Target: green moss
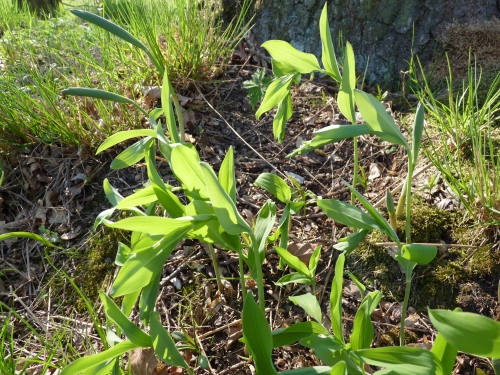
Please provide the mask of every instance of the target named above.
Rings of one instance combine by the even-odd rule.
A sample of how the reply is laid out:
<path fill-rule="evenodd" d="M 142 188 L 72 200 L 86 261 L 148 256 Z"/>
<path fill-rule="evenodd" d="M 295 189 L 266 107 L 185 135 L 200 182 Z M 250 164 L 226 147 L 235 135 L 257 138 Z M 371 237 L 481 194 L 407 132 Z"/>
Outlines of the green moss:
<path fill-rule="evenodd" d="M 103 288 L 103 284 L 107 276 L 111 276 L 113 271 L 116 267 L 114 261 L 117 250 L 118 242 L 126 242 L 123 232 L 102 227 L 88 240 L 84 255 L 76 267 L 74 277 L 75 281 L 78 286 L 91 302 L 98 300 L 99 291 Z M 84 302 L 76 292 L 68 299 L 73 304 L 78 311 L 86 311 L 87 309 Z"/>

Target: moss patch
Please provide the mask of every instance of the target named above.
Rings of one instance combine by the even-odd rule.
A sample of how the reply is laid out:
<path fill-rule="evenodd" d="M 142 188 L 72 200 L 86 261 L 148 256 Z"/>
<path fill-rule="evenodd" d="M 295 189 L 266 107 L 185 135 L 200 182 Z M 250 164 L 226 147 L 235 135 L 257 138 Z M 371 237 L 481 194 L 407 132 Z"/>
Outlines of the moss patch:
<path fill-rule="evenodd" d="M 440 250 L 435 260 L 428 265 L 416 267 L 413 274 L 412 289 L 410 296 L 410 304 L 419 312 L 426 312 L 426 307 L 452 309 L 458 306 L 470 311 L 472 305 L 470 294 L 464 286 L 471 282 L 479 288 L 474 292 L 480 297 L 486 287 L 490 295 L 491 284 L 480 280 L 488 280 L 500 273 L 500 252 L 492 248 L 494 241 L 490 238 L 488 244 L 476 249 L 451 248 Z M 390 256 L 386 249 L 373 245 L 373 243 L 388 240 L 379 233 L 375 233 L 347 257 L 347 267 L 366 284 L 375 286 L 384 293 L 384 299 L 402 301 L 404 297 L 404 275 L 397 261 Z M 461 214 L 441 210 L 436 207 L 428 205 L 420 199 L 415 199 L 412 205 L 412 223 L 411 230 L 413 242 L 440 243 L 438 242 L 470 244 L 472 239 L 479 243 L 487 237 L 488 232 L 461 222 Z M 404 239 L 404 222 L 400 220 L 398 234 Z"/>
<path fill-rule="evenodd" d="M 123 232 L 104 227 L 101 227 L 89 240 L 82 260 L 76 267 L 74 277 L 75 281 L 78 286 L 91 302 L 97 301 L 99 292 L 102 288 L 106 277 L 111 275 L 116 266 L 114 262 L 117 250 L 118 242 L 128 242 L 124 236 Z M 86 311 L 87 309 L 84 302 L 79 295 L 75 292 L 70 299 L 78 311 Z"/>

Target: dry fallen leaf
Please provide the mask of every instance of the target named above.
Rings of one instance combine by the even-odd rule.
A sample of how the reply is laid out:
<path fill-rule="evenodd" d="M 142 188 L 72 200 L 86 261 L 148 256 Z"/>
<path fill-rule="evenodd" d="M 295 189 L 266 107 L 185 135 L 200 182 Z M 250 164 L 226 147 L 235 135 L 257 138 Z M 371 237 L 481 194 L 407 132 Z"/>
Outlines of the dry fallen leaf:
<path fill-rule="evenodd" d="M 130 366 L 134 375 L 151 375 L 155 374 L 157 366 L 162 363 L 156 358 L 153 348 L 139 348 L 131 351 L 129 360 Z"/>
<path fill-rule="evenodd" d="M 290 243 L 288 246 L 288 251 L 293 255 L 297 257 L 303 262 L 307 265 L 315 249 L 316 245 L 315 245 L 311 243 Z"/>

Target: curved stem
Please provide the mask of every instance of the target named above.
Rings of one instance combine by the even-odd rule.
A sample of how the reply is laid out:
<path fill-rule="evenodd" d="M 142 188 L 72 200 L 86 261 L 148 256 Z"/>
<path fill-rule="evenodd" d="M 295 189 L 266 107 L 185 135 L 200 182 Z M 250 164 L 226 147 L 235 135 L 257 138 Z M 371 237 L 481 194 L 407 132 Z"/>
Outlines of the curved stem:
<path fill-rule="evenodd" d="M 406 276 L 405 296 L 404 297 L 403 306 L 401 314 L 400 335 L 400 346 L 404 346 L 405 340 L 405 321 L 406 317 L 409 298 L 411 288 L 412 276 L 411 272 L 409 272 Z"/>

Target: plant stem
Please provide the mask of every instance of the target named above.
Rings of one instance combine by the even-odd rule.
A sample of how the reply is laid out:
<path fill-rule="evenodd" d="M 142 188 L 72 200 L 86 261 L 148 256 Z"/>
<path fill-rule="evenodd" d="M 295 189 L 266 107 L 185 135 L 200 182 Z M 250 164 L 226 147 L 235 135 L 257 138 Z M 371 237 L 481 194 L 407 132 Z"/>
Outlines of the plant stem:
<path fill-rule="evenodd" d="M 354 137 L 353 139 L 354 143 L 354 166 L 353 175 L 352 186 L 356 189 L 358 173 L 359 166 L 358 163 L 358 137 Z M 354 193 L 351 193 L 351 205 L 355 205 L 355 197 Z"/>
<path fill-rule="evenodd" d="M 180 142 L 183 143 L 185 142 L 185 133 L 184 120 L 182 108 L 180 105 L 178 98 L 175 92 L 172 87 L 171 91 L 173 94 L 171 95 L 172 99 L 175 109 L 176 112 L 179 129 Z"/>
<path fill-rule="evenodd" d="M 214 269 L 216 277 L 219 292 L 221 292 L 222 293 L 224 288 L 222 282 L 220 273 L 220 269 L 219 269 L 217 260 L 215 252 L 212 244 L 208 243 L 208 246 Z"/>
<path fill-rule="evenodd" d="M 405 233 L 406 231 L 406 243 L 409 244 L 411 243 L 411 186 L 413 171 L 415 166 L 413 162 L 409 161 L 412 159 L 411 154 L 409 154 L 409 159 L 408 174 L 406 182 L 406 224 Z"/>
<path fill-rule="evenodd" d="M 413 273 L 410 272 L 406 273 L 405 293 L 401 315 L 400 332 L 400 346 L 404 346 L 405 340 L 405 319 L 406 317 L 409 298 L 411 287 L 412 278 L 412 274 Z"/>
<path fill-rule="evenodd" d="M 254 255 L 254 264 L 256 276 L 256 280 L 258 289 L 258 299 L 259 305 L 263 313 L 265 313 L 265 301 L 263 281 L 262 266 L 260 261 L 260 257 L 258 249 L 258 244 L 255 238 L 252 233 L 252 236 L 251 234 L 252 242 L 250 251 L 252 251 Z"/>
<path fill-rule="evenodd" d="M 245 275 L 243 258 L 241 253 L 240 252 L 238 259 L 239 263 L 240 281 L 242 293 L 243 300 L 247 299 L 246 298 L 247 292 L 245 282 Z"/>

